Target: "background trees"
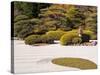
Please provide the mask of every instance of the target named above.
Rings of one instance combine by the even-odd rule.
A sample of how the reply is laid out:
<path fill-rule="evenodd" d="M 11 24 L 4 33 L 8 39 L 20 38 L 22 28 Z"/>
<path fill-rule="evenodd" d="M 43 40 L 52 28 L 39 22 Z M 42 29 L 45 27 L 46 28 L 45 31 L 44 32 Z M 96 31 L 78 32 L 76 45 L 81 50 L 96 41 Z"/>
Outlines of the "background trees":
<path fill-rule="evenodd" d="M 40 12 L 40 9 L 48 7 L 50 4 L 39 3 L 35 3 L 23 2 L 14 2 L 14 16 L 20 15 L 21 14 L 26 15 L 30 17 L 34 17 L 32 16 L 37 17 Z"/>
<path fill-rule="evenodd" d="M 41 13 L 38 15 L 42 18 L 44 25 L 53 27 L 54 28 L 56 28 L 53 30 L 59 29 L 66 30 L 70 30 L 74 28 L 76 28 L 80 25 L 81 25 L 82 16 L 84 15 L 79 14 L 80 12 L 79 11 L 75 6 L 71 5 L 67 5 L 61 4 L 63 5 L 59 5 L 55 4 L 57 5 L 53 5 L 48 8 L 44 9 L 41 9 Z M 51 27 L 47 27 L 49 28 Z"/>
<path fill-rule="evenodd" d="M 79 6 L 76 8 L 78 8 L 80 12 L 84 17 L 84 19 L 82 21 L 85 28 L 86 29 L 90 30 L 96 33 L 97 31 L 97 8 L 94 6 Z"/>
<path fill-rule="evenodd" d="M 96 34 L 97 30 L 97 8 L 94 6 L 84 6 L 74 5 L 58 4 L 41 3 L 36 3 L 20 2 L 14 2 L 14 36 L 22 38 L 24 38 L 32 34 L 44 34 L 49 31 L 61 30 L 66 31 L 70 31 L 74 29 L 78 29 L 78 28 L 80 25 L 84 27 L 85 30 L 89 30 Z"/>

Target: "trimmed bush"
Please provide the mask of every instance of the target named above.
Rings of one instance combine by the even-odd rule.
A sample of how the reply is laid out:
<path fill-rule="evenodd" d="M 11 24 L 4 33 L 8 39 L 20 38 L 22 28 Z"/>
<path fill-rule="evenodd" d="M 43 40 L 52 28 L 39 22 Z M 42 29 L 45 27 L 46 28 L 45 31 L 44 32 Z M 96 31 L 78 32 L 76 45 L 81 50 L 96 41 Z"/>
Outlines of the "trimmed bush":
<path fill-rule="evenodd" d="M 67 33 L 77 33 L 78 35 L 78 30 L 76 29 L 74 29 L 70 31 L 67 31 Z"/>
<path fill-rule="evenodd" d="M 79 37 L 75 37 L 72 39 L 72 43 L 75 44 L 80 44 L 82 41 L 83 40 Z"/>
<path fill-rule="evenodd" d="M 28 35 L 26 33 L 28 32 L 26 30 L 22 30 L 21 33 L 20 31 L 17 37 L 24 40 L 24 38 Z"/>
<path fill-rule="evenodd" d="M 93 34 L 95 35 L 92 35 L 91 40 L 97 40 L 97 35 Z"/>
<path fill-rule="evenodd" d="M 15 35 L 13 36 L 18 36 L 20 32 L 24 29 L 25 31 L 26 28 L 24 27 L 28 25 L 29 27 L 29 20 L 22 20 L 20 21 L 19 21 L 15 23 L 14 24 L 14 33 Z M 31 28 L 32 28 L 32 27 L 31 26 Z"/>
<path fill-rule="evenodd" d="M 25 39 L 25 44 L 34 45 L 32 44 L 42 43 L 46 43 L 50 44 L 54 43 L 54 40 L 49 37 L 47 36 L 49 35 L 44 35 L 46 34 L 42 35 L 31 35 L 26 38 Z"/>
<path fill-rule="evenodd" d="M 15 36 L 20 38 L 23 39 L 32 34 L 34 34 L 34 26 L 38 21 L 38 19 L 32 19 L 30 20 L 23 20 L 19 21 L 14 24 L 14 32 Z"/>
<path fill-rule="evenodd" d="M 85 30 L 84 33 L 85 34 L 89 36 L 90 38 L 90 40 L 96 40 L 97 39 L 97 35 L 95 34 L 93 34 L 95 33 L 89 30 Z"/>
<path fill-rule="evenodd" d="M 51 44 L 54 43 L 54 40 L 47 35 L 45 34 L 46 35 L 41 35 L 41 42 L 43 43 L 47 43 Z"/>
<path fill-rule="evenodd" d="M 65 34 L 61 37 L 60 42 L 61 45 L 67 45 L 72 44 L 72 40 L 74 37 L 78 37 L 78 35 L 74 33 L 69 33 Z"/>
<path fill-rule="evenodd" d="M 63 31 L 50 31 L 45 34 L 48 35 L 48 37 L 50 37 L 52 39 L 56 40 L 60 40 L 61 36 L 65 34 L 65 32 Z"/>
<path fill-rule="evenodd" d="M 26 38 L 27 36 L 35 32 L 33 32 L 34 24 L 29 20 L 23 20 L 16 22 L 14 25 L 14 30 L 15 36 L 16 36 L 22 39 Z"/>
<path fill-rule="evenodd" d="M 32 45 L 40 42 L 41 40 L 39 35 L 31 35 L 26 38 L 25 39 L 25 44 L 27 44 Z"/>

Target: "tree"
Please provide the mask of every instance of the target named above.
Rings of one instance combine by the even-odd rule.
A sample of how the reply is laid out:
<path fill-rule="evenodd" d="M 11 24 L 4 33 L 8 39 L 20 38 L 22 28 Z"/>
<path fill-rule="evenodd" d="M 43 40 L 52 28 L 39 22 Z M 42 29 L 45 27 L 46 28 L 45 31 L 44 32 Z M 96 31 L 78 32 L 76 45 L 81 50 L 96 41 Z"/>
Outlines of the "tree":
<path fill-rule="evenodd" d="M 16 36 L 23 39 L 29 35 L 34 33 L 34 25 L 36 25 L 39 21 L 39 19 L 31 19 L 27 20 L 21 20 L 15 23 L 14 26 L 14 32 L 15 36 Z"/>
<path fill-rule="evenodd" d="M 14 15 L 16 16 L 22 14 L 22 15 L 26 15 L 30 17 L 34 17 L 32 16 L 37 17 L 40 12 L 40 9 L 45 8 L 51 5 L 52 4 L 41 3 L 37 3 L 23 2 L 19 2 L 15 1 L 14 4 Z"/>
<path fill-rule="evenodd" d="M 54 28 L 54 30 L 58 29 L 58 28 L 66 30 L 68 30 L 72 29 L 73 25 L 72 24 L 72 18 L 77 14 L 77 10 L 74 6 L 70 5 L 63 5 L 65 4 L 60 5 L 54 4 L 56 5 L 51 5 L 50 7 L 43 9 L 41 9 L 41 14 L 40 12 L 39 16 L 41 19 L 43 23 L 43 25 L 47 26 L 47 28 L 55 27 Z M 51 28 L 50 30 L 52 30 Z"/>
<path fill-rule="evenodd" d="M 14 2 L 14 14 L 15 16 L 23 14 L 23 15 L 32 16 L 33 12 L 32 13 L 33 5 L 32 3 L 22 2 Z"/>
<path fill-rule="evenodd" d="M 47 32 L 48 31 L 60 29 L 61 30 L 68 31 L 73 29 L 77 29 L 81 26 L 83 27 L 87 30 L 93 31 L 95 34 L 97 31 L 97 8 L 94 6 L 88 6 L 72 5 L 58 4 L 40 3 L 36 3 L 20 2 L 14 2 L 14 30 L 15 36 L 17 36 L 23 38 L 29 35 L 34 33 L 35 34 L 43 34 Z"/>
<path fill-rule="evenodd" d="M 82 22 L 86 30 L 87 29 L 93 31 L 95 34 L 97 31 L 97 8 L 94 6 L 79 6 L 76 8 L 78 8 L 80 12 L 84 17 L 83 21 Z"/>

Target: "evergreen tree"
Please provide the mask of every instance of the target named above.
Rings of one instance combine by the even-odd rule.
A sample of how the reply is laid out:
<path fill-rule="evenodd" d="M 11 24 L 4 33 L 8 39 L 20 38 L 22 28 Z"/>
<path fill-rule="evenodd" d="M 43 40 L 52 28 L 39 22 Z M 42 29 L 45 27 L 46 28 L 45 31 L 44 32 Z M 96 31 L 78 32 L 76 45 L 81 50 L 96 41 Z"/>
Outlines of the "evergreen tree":
<path fill-rule="evenodd" d="M 41 13 L 39 15 L 43 23 L 42 24 L 46 26 L 47 26 L 48 29 L 51 28 L 50 30 L 53 30 L 51 29 L 55 30 L 59 28 L 61 29 L 68 30 L 72 29 L 73 25 L 73 24 L 75 21 L 72 23 L 74 17 L 75 19 L 75 15 L 76 16 L 78 12 L 77 13 L 77 8 L 73 7 L 75 6 L 69 5 L 63 5 L 65 4 L 60 5 L 54 4 L 56 5 L 51 5 L 50 7 L 43 9 L 41 9 Z"/>

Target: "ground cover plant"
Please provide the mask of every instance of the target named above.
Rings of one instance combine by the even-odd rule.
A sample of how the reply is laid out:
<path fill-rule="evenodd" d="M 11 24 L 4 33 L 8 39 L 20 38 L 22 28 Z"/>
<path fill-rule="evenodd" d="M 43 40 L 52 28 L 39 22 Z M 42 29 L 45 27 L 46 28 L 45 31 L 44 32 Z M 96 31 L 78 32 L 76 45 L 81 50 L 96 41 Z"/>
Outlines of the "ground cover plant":
<path fill-rule="evenodd" d="M 89 69 L 96 69 L 97 67 L 97 65 L 93 62 L 89 60 L 80 58 L 55 58 L 57 59 L 53 59 L 52 62 L 53 63 L 57 65 L 68 67 L 71 67 L 81 69 L 83 70 L 86 69 L 84 70 Z"/>

